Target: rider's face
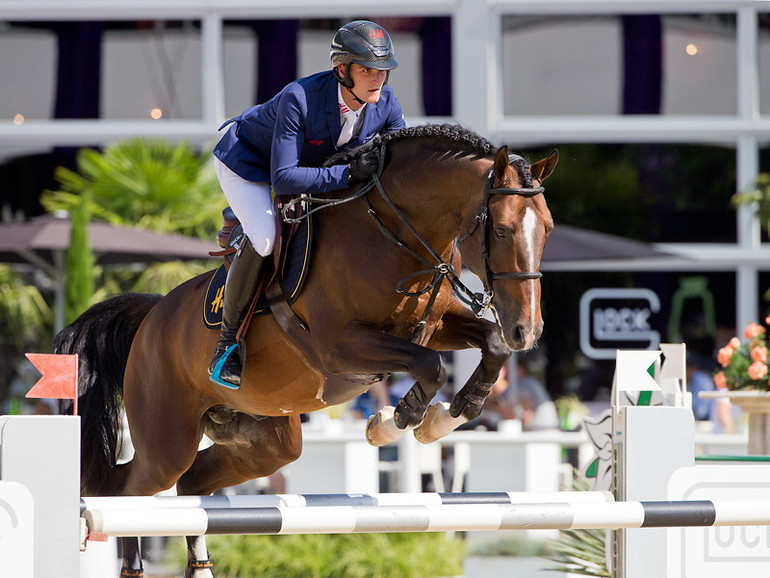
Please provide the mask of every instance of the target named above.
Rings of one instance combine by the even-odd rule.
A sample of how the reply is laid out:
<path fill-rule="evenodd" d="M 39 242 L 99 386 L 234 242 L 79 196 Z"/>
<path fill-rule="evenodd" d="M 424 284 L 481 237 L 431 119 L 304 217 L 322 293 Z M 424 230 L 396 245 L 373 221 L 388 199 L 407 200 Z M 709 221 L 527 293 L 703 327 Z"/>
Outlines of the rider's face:
<path fill-rule="evenodd" d="M 350 76 L 354 84 L 352 90 L 359 99 L 368 104 L 372 104 L 377 102 L 381 95 L 381 91 L 387 76 L 388 72 L 365 67 L 356 63 L 352 63 L 350 67 Z M 352 110 L 357 110 L 361 105 L 353 99 L 350 99 L 354 101 L 355 107 L 346 102 Z M 344 66 L 340 73 L 344 75 Z M 343 91 L 343 98 L 347 95 Z"/>

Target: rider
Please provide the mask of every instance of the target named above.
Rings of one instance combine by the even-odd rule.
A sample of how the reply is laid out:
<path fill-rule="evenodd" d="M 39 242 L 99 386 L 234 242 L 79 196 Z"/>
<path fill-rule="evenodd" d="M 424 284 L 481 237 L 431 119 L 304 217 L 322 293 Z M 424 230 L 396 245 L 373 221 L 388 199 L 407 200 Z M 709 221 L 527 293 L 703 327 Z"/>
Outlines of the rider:
<path fill-rule="evenodd" d="M 214 149 L 216 171 L 222 189 L 230 206 L 242 224 L 245 236 L 228 271 L 220 336 L 209 369 L 212 381 L 236 390 L 241 384 L 243 348 L 238 348 L 238 355 L 230 355 L 237 345 L 236 334 L 255 293 L 262 269 L 273 249 L 276 233 L 271 194 L 271 184 L 276 195 L 293 196 L 303 193 L 316 194 L 343 189 L 368 179 L 377 169 L 376 155 L 365 155 L 347 165 L 320 167 L 328 157 L 344 147 L 362 144 L 378 133 L 399 130 L 405 126 L 401 106 L 387 82 L 390 71 L 398 67 L 390 35 L 380 26 L 370 21 L 356 20 L 339 29 L 332 40 L 330 53 L 332 69 L 303 78 L 289 84 L 268 102 L 250 108 L 224 125 L 233 123 Z"/>

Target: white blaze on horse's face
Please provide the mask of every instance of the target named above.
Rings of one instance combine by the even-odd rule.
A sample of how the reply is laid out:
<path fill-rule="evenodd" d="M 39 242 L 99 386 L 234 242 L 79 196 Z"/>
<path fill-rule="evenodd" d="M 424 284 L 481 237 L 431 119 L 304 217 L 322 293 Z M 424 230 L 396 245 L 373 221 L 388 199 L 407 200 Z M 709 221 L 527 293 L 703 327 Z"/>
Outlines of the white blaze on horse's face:
<path fill-rule="evenodd" d="M 539 256 L 536 250 L 535 237 L 536 229 L 538 222 L 536 213 L 531 207 L 527 207 L 522 222 L 522 251 L 526 256 L 527 270 L 534 271 L 539 267 Z M 530 323 L 535 327 L 535 313 L 538 305 L 536 302 L 536 291 L 530 292 Z"/>

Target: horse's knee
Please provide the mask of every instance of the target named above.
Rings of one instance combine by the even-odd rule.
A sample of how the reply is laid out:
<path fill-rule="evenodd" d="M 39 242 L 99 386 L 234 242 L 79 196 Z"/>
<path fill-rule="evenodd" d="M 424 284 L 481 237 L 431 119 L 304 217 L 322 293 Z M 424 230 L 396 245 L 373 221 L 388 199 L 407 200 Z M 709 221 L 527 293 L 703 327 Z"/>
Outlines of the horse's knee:
<path fill-rule="evenodd" d="M 441 357 L 439 353 L 430 350 L 430 353 L 417 358 L 413 364 L 409 369 L 411 374 L 417 381 L 431 389 L 435 388 L 434 395 L 446 382 L 448 378 L 448 373 Z"/>

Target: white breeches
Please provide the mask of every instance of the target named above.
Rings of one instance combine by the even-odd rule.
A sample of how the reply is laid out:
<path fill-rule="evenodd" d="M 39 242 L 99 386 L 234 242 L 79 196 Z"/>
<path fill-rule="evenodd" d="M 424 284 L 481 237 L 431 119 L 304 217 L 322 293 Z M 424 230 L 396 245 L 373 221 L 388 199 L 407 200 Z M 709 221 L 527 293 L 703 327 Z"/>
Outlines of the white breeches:
<path fill-rule="evenodd" d="M 271 195 L 271 188 L 269 183 L 250 182 L 240 177 L 215 157 L 214 161 L 216 173 L 221 187 L 231 208 L 240 221 L 244 232 L 255 250 L 263 257 L 270 255 L 273 251 L 276 235 L 276 226 Z"/>

